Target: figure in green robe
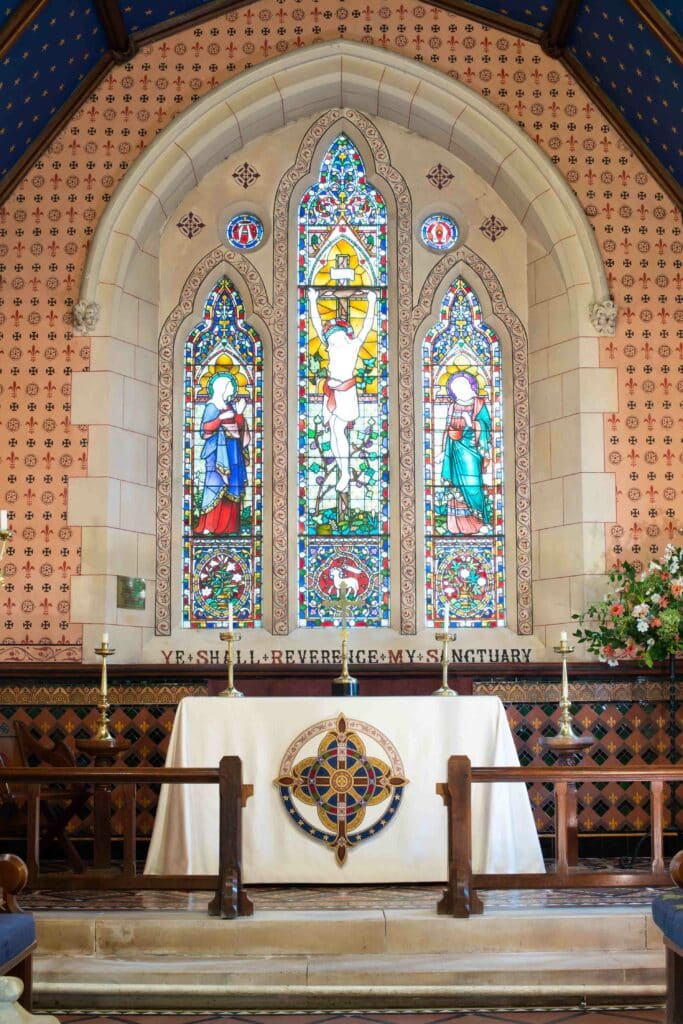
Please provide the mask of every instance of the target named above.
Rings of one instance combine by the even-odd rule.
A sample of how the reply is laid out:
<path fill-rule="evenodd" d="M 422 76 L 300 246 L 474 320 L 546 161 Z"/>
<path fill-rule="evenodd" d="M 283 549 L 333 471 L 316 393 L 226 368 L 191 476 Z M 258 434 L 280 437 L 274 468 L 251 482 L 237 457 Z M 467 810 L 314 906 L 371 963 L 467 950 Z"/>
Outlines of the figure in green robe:
<path fill-rule="evenodd" d="M 448 411 L 443 443 L 444 454 L 441 474 L 443 483 L 451 488 L 448 498 L 447 524 L 450 534 L 469 535 L 489 532 L 492 518 L 491 500 L 484 486 L 484 474 L 490 460 L 491 422 L 490 412 L 484 398 L 479 396 L 478 382 L 473 374 L 463 371 L 450 376 L 447 387 L 451 400 Z"/>

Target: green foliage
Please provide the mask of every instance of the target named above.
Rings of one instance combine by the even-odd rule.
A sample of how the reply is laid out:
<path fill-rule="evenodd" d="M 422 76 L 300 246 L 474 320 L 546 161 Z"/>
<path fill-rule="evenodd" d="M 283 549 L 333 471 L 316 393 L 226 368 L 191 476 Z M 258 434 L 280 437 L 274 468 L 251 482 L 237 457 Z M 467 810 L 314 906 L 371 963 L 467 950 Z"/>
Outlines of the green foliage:
<path fill-rule="evenodd" d="M 639 658 L 649 667 L 673 654 L 683 651 L 683 549 L 668 545 L 663 561 L 652 561 L 647 570 L 639 574 L 633 564 L 626 562 L 609 573 L 611 590 L 602 600 L 590 606 L 581 614 L 572 616 L 579 622 L 575 637 L 602 660 L 614 665 L 620 657 Z"/>

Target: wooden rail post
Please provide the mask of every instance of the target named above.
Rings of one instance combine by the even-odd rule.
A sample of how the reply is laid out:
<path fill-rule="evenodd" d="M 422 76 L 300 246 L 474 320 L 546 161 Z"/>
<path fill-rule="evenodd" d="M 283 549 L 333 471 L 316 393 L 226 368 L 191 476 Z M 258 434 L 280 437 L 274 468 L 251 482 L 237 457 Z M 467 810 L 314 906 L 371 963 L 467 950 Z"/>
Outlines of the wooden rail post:
<path fill-rule="evenodd" d="M 650 784 L 650 807 L 651 829 L 651 851 L 652 855 L 651 870 L 655 873 L 664 872 L 663 843 L 663 803 L 664 799 L 663 780 L 653 779 Z M 672 781 L 671 785 L 675 787 L 676 782 Z"/>
<path fill-rule="evenodd" d="M 567 877 L 569 868 L 568 853 L 568 814 L 569 794 L 568 789 L 569 783 L 565 781 L 555 782 L 555 808 L 556 848 L 555 852 L 556 860 L 556 871 L 562 877 Z"/>
<path fill-rule="evenodd" d="M 26 860 L 28 871 L 28 882 L 29 886 L 34 884 L 40 873 L 40 798 L 41 784 L 31 784 L 27 785 L 27 855 Z"/>
<path fill-rule="evenodd" d="M 241 759 L 236 756 L 224 756 L 219 763 L 219 863 L 218 884 L 215 896 L 208 906 L 209 915 L 232 919 L 253 914 L 253 904 L 242 889 L 241 870 L 242 844 L 242 809 L 253 792 L 253 785 L 242 785 L 242 770 Z"/>
<path fill-rule="evenodd" d="M 473 890 L 471 840 L 472 823 L 471 808 L 471 764 L 468 756 L 454 755 L 448 758 L 447 783 L 438 783 L 436 789 L 447 807 L 448 819 L 448 886 L 437 906 L 437 913 L 465 919 L 474 913 L 483 913 L 483 903 Z"/>
<path fill-rule="evenodd" d="M 136 784 L 127 784 L 122 787 L 123 793 L 123 845 L 122 874 L 128 878 L 135 878 L 136 872 Z"/>

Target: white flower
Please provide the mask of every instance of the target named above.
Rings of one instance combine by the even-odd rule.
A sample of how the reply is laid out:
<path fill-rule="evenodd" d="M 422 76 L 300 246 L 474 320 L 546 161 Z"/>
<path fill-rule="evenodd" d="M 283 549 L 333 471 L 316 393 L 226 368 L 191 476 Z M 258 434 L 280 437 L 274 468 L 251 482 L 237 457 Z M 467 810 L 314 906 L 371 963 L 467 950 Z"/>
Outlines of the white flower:
<path fill-rule="evenodd" d="M 642 603 L 633 607 L 633 615 L 637 618 L 641 618 L 647 615 L 650 609 L 647 603 Z"/>
<path fill-rule="evenodd" d="M 660 594 L 656 593 L 656 594 L 651 594 L 650 599 L 654 604 L 659 605 L 662 599 L 662 598 Z"/>
<path fill-rule="evenodd" d="M 647 632 L 648 628 L 648 622 L 644 619 L 638 619 L 636 625 L 637 630 L 642 633 Z"/>

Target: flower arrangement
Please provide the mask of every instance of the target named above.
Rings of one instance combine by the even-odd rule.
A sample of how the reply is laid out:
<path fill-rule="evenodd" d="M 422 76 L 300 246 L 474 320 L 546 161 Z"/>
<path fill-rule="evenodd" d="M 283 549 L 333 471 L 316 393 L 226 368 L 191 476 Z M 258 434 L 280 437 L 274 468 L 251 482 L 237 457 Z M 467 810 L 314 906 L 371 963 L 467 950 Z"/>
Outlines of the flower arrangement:
<path fill-rule="evenodd" d="M 662 560 L 651 562 L 647 570 L 639 573 L 633 564 L 626 562 L 609 573 L 612 590 L 600 601 L 590 606 L 580 615 L 573 615 L 579 626 L 574 634 L 578 641 L 587 645 L 589 650 L 610 665 L 616 665 L 619 658 L 640 658 L 648 667 L 683 650 L 683 548 L 668 545 Z"/>

